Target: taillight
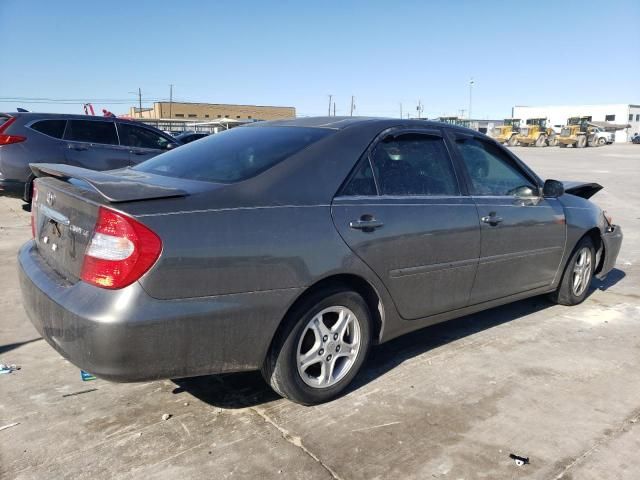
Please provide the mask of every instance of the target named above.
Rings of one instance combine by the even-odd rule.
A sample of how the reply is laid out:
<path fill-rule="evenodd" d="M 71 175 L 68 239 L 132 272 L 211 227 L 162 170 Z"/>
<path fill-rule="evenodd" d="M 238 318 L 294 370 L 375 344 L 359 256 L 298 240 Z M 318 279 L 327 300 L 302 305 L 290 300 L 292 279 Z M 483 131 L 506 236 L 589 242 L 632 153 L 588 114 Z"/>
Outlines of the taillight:
<path fill-rule="evenodd" d="M 32 236 L 35 240 L 36 236 L 36 226 L 35 215 L 37 206 L 36 204 L 38 195 L 37 191 L 37 187 L 35 181 L 34 181 L 32 185 L 31 210 L 30 208 L 31 214 L 31 222 Z"/>
<path fill-rule="evenodd" d="M 126 287 L 137 280 L 150 269 L 161 253 L 162 243 L 159 237 L 146 226 L 131 218 L 104 207 L 99 207 L 98 218 L 94 232 L 85 254 L 81 276 L 82 280 L 102 288 L 115 289 Z"/>
<path fill-rule="evenodd" d="M 10 135 L 4 133 L 9 126 L 16 121 L 16 117 L 12 117 L 3 123 L 0 127 L 0 146 L 21 142 L 26 140 L 26 136 L 16 135 Z"/>

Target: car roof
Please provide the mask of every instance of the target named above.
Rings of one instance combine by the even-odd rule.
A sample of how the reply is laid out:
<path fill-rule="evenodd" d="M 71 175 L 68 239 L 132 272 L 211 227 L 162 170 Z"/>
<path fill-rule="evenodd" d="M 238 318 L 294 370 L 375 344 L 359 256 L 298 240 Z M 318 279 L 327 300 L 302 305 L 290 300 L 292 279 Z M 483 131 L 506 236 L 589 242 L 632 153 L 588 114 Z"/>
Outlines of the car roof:
<path fill-rule="evenodd" d="M 337 130 L 343 130 L 349 128 L 368 126 L 373 126 L 378 127 L 382 130 L 393 127 L 420 128 L 430 127 L 439 128 L 445 127 L 463 132 L 477 134 L 475 130 L 459 126 L 431 120 L 386 118 L 380 117 L 330 117 L 324 116 L 322 117 L 306 117 L 278 120 L 257 122 L 244 125 L 243 128 L 252 127 L 285 126 L 323 128 Z"/>
<path fill-rule="evenodd" d="M 116 117 L 107 117 L 100 115 L 71 114 L 59 113 L 24 112 L 0 112 L 0 115 L 6 115 L 14 117 L 29 119 L 61 119 L 84 120 L 116 120 L 120 122 L 126 122 L 139 125 L 142 123 L 133 119 L 129 119 Z"/>

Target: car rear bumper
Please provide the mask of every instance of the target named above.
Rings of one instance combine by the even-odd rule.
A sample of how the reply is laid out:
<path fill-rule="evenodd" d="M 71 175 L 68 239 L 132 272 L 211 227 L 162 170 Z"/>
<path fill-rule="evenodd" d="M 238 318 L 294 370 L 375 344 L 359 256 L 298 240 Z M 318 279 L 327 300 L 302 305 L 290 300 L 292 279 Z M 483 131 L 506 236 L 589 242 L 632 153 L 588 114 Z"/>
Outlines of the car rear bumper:
<path fill-rule="evenodd" d="M 125 382 L 172 378 L 257 369 L 261 367 L 273 336 L 286 310 L 298 293 L 299 289 L 278 290 L 179 300 L 160 300 L 150 297 L 137 282 L 121 290 L 101 289 L 82 282 L 68 284 L 44 262 L 31 241 L 22 247 L 19 253 L 19 271 L 24 307 L 34 326 L 52 347 L 78 367 L 108 380 Z"/>
<path fill-rule="evenodd" d="M 611 232 L 605 232 L 602 236 L 604 247 L 604 257 L 600 271 L 596 275 L 596 277 L 601 279 L 605 277 L 614 267 L 620 250 L 623 237 L 622 231 L 620 226 L 614 225 Z"/>

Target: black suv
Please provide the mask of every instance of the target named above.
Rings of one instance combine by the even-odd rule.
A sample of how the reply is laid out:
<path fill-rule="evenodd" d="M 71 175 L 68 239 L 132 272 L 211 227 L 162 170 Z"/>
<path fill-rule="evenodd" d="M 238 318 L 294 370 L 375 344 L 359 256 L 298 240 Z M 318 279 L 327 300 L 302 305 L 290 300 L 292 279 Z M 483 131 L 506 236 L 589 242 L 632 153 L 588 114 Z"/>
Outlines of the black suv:
<path fill-rule="evenodd" d="M 180 141 L 154 128 L 139 122 L 122 119 L 81 115 L 34 113 L 0 113 L 0 193 L 21 197 L 28 203 L 31 199 L 33 175 L 29 167 L 29 163 L 62 163 L 97 170 L 108 170 L 121 168 L 137 164 L 181 144 Z"/>

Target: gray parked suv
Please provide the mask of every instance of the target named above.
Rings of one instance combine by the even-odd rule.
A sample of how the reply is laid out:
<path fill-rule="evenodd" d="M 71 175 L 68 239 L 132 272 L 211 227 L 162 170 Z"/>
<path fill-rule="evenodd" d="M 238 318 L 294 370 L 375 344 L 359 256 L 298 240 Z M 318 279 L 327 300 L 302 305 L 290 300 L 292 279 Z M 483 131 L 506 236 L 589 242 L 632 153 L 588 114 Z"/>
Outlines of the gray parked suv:
<path fill-rule="evenodd" d="M 79 115 L 35 113 L 0 113 L 0 193 L 22 197 L 27 203 L 31 200 L 33 176 L 29 163 L 59 163 L 73 165 L 94 170 L 110 170 L 135 165 L 180 144 L 178 140 L 156 129 L 137 122 L 121 119 Z"/>

